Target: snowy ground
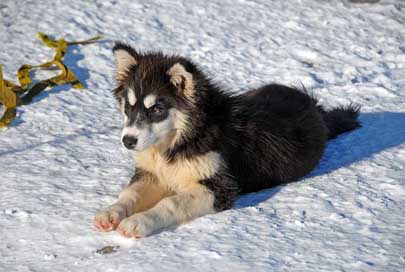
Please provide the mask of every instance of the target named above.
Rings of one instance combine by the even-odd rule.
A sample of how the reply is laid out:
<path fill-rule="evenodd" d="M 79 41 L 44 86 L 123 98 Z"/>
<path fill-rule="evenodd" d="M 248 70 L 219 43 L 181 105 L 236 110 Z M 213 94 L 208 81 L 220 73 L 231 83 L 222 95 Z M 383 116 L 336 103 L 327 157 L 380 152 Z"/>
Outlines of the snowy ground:
<path fill-rule="evenodd" d="M 351 4 L 346 1 L 251 1 L 247 0 L 183 1 L 82 1 L 24 1 L 2 0 L 0 4 L 0 58 L 6 78 L 16 80 L 14 73 L 22 63 L 39 63 L 52 58 L 53 52 L 34 38 L 37 31 L 71 39 L 84 39 L 99 33 L 104 35 L 108 42 L 73 48 L 67 56 L 67 62 L 86 84 L 85 90 L 79 91 L 66 86 L 58 87 L 36 98 L 32 104 L 18 109 L 18 116 L 11 127 L 0 131 L 0 271 L 190 271 L 274 271 L 405 271 L 405 2 L 389 0 L 374 4 Z M 92 227 L 92 219 L 95 212 L 111 203 L 132 175 L 131 159 L 119 143 L 120 115 L 111 93 L 114 66 L 110 41 L 115 39 L 127 41 L 142 49 L 158 49 L 191 57 L 225 85 L 236 91 L 273 81 L 296 85 L 302 83 L 311 88 L 328 106 L 353 101 L 363 105 L 363 128 L 331 142 L 319 167 L 308 177 L 299 182 L 242 197 L 232 210 L 203 217 L 188 224 L 138 241 L 126 240 L 115 233 L 101 234 Z M 99 254 L 95 251 L 106 246 L 120 246 L 112 254 Z"/>

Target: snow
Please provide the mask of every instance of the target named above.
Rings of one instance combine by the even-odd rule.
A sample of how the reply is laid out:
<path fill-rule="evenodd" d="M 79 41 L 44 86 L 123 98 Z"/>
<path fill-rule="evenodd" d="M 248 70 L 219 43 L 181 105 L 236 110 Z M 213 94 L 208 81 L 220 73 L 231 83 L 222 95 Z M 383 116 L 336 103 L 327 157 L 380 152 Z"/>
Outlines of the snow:
<path fill-rule="evenodd" d="M 72 40 L 85 39 L 99 33 L 107 39 L 103 43 L 72 47 L 65 60 L 86 86 L 82 91 L 72 89 L 68 86 L 56 87 L 34 99 L 32 104 L 18 108 L 18 115 L 10 127 L 0 132 L 0 271 L 189 271 L 346 271 L 405 271 L 405 5 L 403 1 L 388 0 L 373 4 L 355 4 L 344 1 L 268 1 L 264 0 L 162 1 L 80 1 L 23 1 L 3 0 L 0 4 L 0 61 L 3 65 L 4 77 L 16 81 L 14 73 L 24 63 L 36 64 L 50 59 L 54 52 L 35 39 L 37 31 Z M 141 50 L 158 49 L 191 57 L 220 82 L 234 91 L 242 91 L 269 82 L 308 86 L 328 106 L 353 102 L 363 105 L 362 128 L 330 142 L 319 168 L 299 182 L 247 195 L 240 198 L 233 209 L 221 213 L 205 216 L 182 226 L 139 240 L 124 239 L 115 233 L 98 233 L 92 225 L 93 214 L 111 203 L 132 175 L 131 158 L 119 143 L 121 117 L 112 94 L 114 64 L 111 51 L 112 41 L 116 39 L 130 42 Z M 116 247 L 110 254 L 95 253 L 106 246 Z"/>

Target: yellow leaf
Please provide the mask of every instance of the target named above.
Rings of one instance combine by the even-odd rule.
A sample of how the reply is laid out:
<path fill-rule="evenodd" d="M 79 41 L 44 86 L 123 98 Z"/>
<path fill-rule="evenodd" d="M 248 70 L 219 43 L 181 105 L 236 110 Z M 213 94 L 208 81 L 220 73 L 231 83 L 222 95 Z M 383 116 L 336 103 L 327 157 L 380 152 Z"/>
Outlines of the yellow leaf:
<path fill-rule="evenodd" d="M 52 39 L 47 35 L 41 32 L 38 33 L 38 38 L 47 46 L 55 49 L 55 55 L 53 60 L 37 65 L 29 65 L 25 64 L 20 67 L 17 72 L 17 76 L 20 86 L 3 79 L 1 65 L 0 66 L 0 103 L 3 104 L 4 113 L 0 120 L 0 127 L 8 126 L 15 117 L 17 105 L 30 103 L 31 99 L 47 88 L 55 85 L 72 84 L 72 87 L 78 89 L 83 89 L 83 84 L 78 79 L 71 69 L 68 68 L 62 61 L 68 49 L 68 45 L 88 44 L 97 41 L 103 37 L 99 35 L 86 40 L 68 42 L 63 39 L 56 40 Z M 32 80 L 30 76 L 30 72 L 32 69 L 43 68 L 49 68 L 55 65 L 62 71 L 59 75 L 38 82 L 30 87 Z M 25 94 L 24 96 L 16 96 L 18 95 Z"/>
<path fill-rule="evenodd" d="M 37 34 L 38 38 L 47 46 L 50 47 L 54 48 L 52 47 L 56 47 L 58 46 L 58 42 L 49 38 L 49 36 L 41 32 L 38 32 Z"/>
<path fill-rule="evenodd" d="M 30 74 L 30 70 L 34 67 L 33 66 L 25 64 L 18 69 L 17 73 L 17 77 L 19 82 L 22 89 L 26 90 L 31 82 Z"/>
<path fill-rule="evenodd" d="M 0 64 L 0 103 L 3 104 L 4 109 L 4 113 L 0 120 L 0 128 L 3 127 L 8 126 L 15 117 L 16 115 L 17 98 L 16 94 L 12 91 L 8 84 L 4 82 L 2 72 L 2 67 Z"/>

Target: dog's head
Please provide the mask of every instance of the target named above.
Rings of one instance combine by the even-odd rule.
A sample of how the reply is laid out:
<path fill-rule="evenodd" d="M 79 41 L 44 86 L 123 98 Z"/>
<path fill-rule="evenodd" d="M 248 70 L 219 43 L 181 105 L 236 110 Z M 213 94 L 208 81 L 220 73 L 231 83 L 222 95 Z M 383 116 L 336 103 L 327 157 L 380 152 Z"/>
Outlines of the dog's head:
<path fill-rule="evenodd" d="M 189 131 L 187 109 L 192 107 L 195 96 L 193 77 L 193 72 L 196 68 L 192 63 L 180 57 L 172 56 L 165 56 L 158 52 L 142 54 L 126 44 L 117 42 L 113 48 L 113 52 L 117 62 L 116 77 L 118 85 L 113 92 L 119 103 L 124 120 L 121 141 L 128 150 L 141 151 L 157 145 L 167 148 L 181 140 Z"/>

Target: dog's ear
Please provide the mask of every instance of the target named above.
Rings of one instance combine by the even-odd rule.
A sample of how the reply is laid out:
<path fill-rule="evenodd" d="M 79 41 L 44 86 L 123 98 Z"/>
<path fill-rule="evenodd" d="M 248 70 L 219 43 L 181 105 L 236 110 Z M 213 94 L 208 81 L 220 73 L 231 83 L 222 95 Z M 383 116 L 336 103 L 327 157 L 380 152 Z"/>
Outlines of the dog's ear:
<path fill-rule="evenodd" d="M 179 63 L 175 63 L 167 72 L 170 78 L 170 82 L 176 87 L 179 93 L 184 95 L 186 98 L 191 99 L 194 95 L 194 85 L 192 73 L 188 72 L 185 67 L 181 64 Z"/>
<path fill-rule="evenodd" d="M 115 42 L 115 46 L 113 48 L 113 53 L 115 57 L 117 65 L 116 76 L 116 80 L 120 80 L 124 79 L 127 75 L 130 68 L 132 66 L 137 64 L 139 60 L 139 55 L 134 48 L 127 44 L 122 42 Z"/>

